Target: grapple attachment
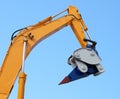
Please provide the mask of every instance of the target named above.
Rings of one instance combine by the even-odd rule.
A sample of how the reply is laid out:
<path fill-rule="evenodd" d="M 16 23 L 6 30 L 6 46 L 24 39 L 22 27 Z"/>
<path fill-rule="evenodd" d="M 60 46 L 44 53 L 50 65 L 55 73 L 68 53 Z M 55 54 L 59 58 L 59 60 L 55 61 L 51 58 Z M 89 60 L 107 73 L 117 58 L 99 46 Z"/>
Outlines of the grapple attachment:
<path fill-rule="evenodd" d="M 104 72 L 104 70 L 102 66 L 100 64 L 101 60 L 96 50 L 90 47 L 86 48 L 82 48 L 78 49 L 75 51 L 74 52 L 69 58 L 68 60 L 68 64 L 72 66 L 74 68 L 72 72 L 61 81 L 60 84 L 68 83 L 69 82 L 82 78 L 89 76 L 90 74 L 94 74 L 92 75 L 96 76 Z"/>

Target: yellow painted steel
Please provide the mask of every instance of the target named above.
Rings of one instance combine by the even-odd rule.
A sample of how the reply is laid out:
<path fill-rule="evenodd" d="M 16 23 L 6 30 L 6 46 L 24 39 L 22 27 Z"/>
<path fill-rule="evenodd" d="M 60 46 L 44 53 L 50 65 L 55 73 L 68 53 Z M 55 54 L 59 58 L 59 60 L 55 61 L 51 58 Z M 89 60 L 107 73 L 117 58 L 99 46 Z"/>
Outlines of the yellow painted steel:
<path fill-rule="evenodd" d="M 18 98 L 16 99 L 24 99 L 24 91 L 25 87 L 26 75 L 24 72 L 21 72 L 19 76 L 19 80 L 18 93 Z"/>
<path fill-rule="evenodd" d="M 76 36 L 79 42 L 84 49 L 88 43 L 83 40 L 86 38 L 84 32 L 85 30 L 86 32 L 87 28 L 77 8 L 73 6 L 69 6 L 68 10 L 67 8 L 68 14 L 64 16 L 57 19 L 52 19 L 52 17 L 51 16 L 40 22 L 34 25 L 30 26 L 18 33 L 14 39 L 13 38 L 12 42 L 9 47 L 3 62 L 1 67 L 0 74 L 0 99 L 7 99 L 11 91 L 15 81 L 18 75 L 20 70 L 21 70 L 22 60 L 22 54 L 23 50 L 24 38 L 28 39 L 27 40 L 26 52 L 26 56 L 24 57 L 28 58 L 27 57 L 33 48 L 41 41 L 59 30 L 66 26 L 70 25 Z M 19 87 L 21 91 L 19 95 L 18 93 L 18 97 L 24 97 L 22 96 L 21 95 L 23 90 L 22 90 L 24 86 L 25 76 L 24 74 L 20 74 L 20 78 L 21 77 L 19 82 L 21 82 L 22 83 L 20 87 Z M 19 98 L 17 99 L 21 99 L 23 98 Z"/>

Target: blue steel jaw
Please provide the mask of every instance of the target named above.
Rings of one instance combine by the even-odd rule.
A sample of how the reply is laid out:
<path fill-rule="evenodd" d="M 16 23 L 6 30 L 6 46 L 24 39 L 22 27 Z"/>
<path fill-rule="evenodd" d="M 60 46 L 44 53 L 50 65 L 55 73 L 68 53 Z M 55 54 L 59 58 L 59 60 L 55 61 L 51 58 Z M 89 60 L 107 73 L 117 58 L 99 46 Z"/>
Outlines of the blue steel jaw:
<path fill-rule="evenodd" d="M 86 77 L 91 74 L 89 72 L 83 73 L 78 70 L 78 67 L 75 67 L 71 73 L 62 80 L 59 84 L 59 85 L 63 84 L 68 83 L 81 78 Z"/>
<path fill-rule="evenodd" d="M 71 73 L 63 79 L 59 84 L 59 85 L 68 83 L 82 78 L 89 76 L 89 75 L 98 73 L 98 71 L 96 67 L 97 66 L 92 65 L 88 65 L 87 63 L 88 69 L 88 71 L 84 73 L 80 71 L 78 67 L 77 66 L 71 71 L 73 72 L 69 72 Z"/>

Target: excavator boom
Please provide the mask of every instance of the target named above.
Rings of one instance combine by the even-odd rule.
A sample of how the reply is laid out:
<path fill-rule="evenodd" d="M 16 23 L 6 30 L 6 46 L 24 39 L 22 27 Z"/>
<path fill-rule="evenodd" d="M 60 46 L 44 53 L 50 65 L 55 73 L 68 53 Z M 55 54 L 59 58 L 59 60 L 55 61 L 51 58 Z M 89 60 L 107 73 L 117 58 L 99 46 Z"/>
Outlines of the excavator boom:
<path fill-rule="evenodd" d="M 26 59 L 29 54 L 34 47 L 41 41 L 53 34 L 57 32 L 59 30 L 69 25 L 71 27 L 77 38 L 82 47 L 82 48 L 86 48 L 87 44 L 88 46 L 88 41 L 85 41 L 86 37 L 84 33 L 86 30 L 87 32 L 87 28 L 77 8 L 73 6 L 69 6 L 68 10 L 67 8 L 68 14 L 64 16 L 57 19 L 53 19 L 55 18 L 51 16 L 40 22 L 34 25 L 21 29 L 19 33 L 16 36 L 14 32 L 11 38 L 11 42 L 5 57 L 0 70 L 0 99 L 7 99 L 11 91 L 15 81 L 20 72 L 22 68 L 23 56 L 23 51 L 24 53 L 23 47 L 26 41 L 26 46 L 25 51 L 26 53 L 24 57 Z"/>

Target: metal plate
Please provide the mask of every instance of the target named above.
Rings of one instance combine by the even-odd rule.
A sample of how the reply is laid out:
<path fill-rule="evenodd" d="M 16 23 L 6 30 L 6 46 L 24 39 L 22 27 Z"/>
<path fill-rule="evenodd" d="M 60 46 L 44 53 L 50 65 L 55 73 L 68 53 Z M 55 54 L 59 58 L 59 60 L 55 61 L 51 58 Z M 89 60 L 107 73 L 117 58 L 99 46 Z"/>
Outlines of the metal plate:
<path fill-rule="evenodd" d="M 76 63 L 78 68 L 82 73 L 86 73 L 88 70 L 88 68 L 86 64 L 82 62 L 75 60 Z"/>
<path fill-rule="evenodd" d="M 102 61 L 101 60 L 94 50 L 90 48 L 87 48 L 85 49 L 82 48 L 77 50 L 73 53 L 73 57 L 77 58 L 79 60 L 89 64 L 94 65 L 98 64 Z"/>

